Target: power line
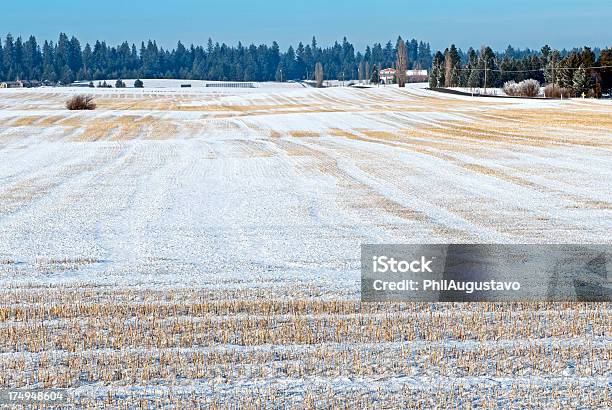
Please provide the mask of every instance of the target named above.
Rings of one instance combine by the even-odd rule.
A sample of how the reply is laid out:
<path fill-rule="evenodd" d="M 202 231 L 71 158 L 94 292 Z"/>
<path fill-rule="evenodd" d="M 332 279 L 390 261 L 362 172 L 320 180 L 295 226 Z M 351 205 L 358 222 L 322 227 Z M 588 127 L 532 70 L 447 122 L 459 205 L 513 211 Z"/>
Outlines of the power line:
<path fill-rule="evenodd" d="M 536 72 L 550 70 L 554 69 L 555 70 L 581 70 L 579 69 L 590 70 L 597 69 L 612 68 L 612 66 L 604 66 L 582 67 L 563 67 L 555 66 L 548 68 L 533 69 L 523 70 L 507 70 L 484 68 L 458 68 L 458 70 L 463 71 L 479 71 L 500 72 L 509 73 L 532 72 Z"/>

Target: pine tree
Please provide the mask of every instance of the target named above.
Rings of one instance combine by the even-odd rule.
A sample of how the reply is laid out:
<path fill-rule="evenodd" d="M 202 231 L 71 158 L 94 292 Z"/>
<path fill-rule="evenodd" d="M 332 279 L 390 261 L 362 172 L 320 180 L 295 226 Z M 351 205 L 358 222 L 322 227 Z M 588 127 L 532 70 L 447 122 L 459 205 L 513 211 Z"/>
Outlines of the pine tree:
<path fill-rule="evenodd" d="M 36 40 L 34 36 L 30 36 L 29 40 L 24 44 L 23 61 L 23 68 L 25 76 L 28 80 L 36 79 L 40 80 L 42 75 L 42 56 Z"/>
<path fill-rule="evenodd" d="M 570 52 L 565 58 L 561 60 L 559 67 L 559 82 L 563 88 L 567 88 L 574 89 L 574 75 L 576 70 L 581 66 L 581 62 L 580 57 L 576 52 Z"/>
<path fill-rule="evenodd" d="M 494 63 L 495 55 L 493 51 L 490 47 L 486 46 L 482 46 L 480 54 L 481 63 L 480 67 L 483 71 L 482 78 L 484 88 L 490 88 L 496 80 L 495 75 L 495 70 L 496 68 Z"/>
<path fill-rule="evenodd" d="M 57 81 L 57 77 L 55 69 L 55 63 L 54 48 L 52 43 L 45 41 L 43 48 L 43 80 L 45 80 L 53 83 Z"/>
<path fill-rule="evenodd" d="M 451 67 L 448 76 L 447 82 L 449 87 L 455 87 L 459 85 L 459 74 L 461 67 L 461 57 L 455 45 L 453 43 L 449 50 L 448 57 L 449 55 L 450 65 Z"/>
<path fill-rule="evenodd" d="M 4 80 L 6 79 L 4 75 L 4 56 L 2 43 L 2 39 L 0 36 L 0 81 Z"/>
<path fill-rule="evenodd" d="M 437 66 L 433 66 L 430 70 L 428 80 L 429 86 L 430 88 L 434 88 L 438 87 L 437 81 L 438 75 L 437 70 L 438 70 Z"/>
<path fill-rule="evenodd" d="M 69 65 L 65 65 L 61 71 L 61 73 L 59 77 L 59 81 L 64 85 L 66 85 L 70 84 L 74 81 L 74 77 L 72 72 L 68 66 Z"/>
<path fill-rule="evenodd" d="M 573 76 L 572 89 L 576 95 L 580 96 L 583 94 L 587 94 L 589 90 L 589 79 L 586 71 L 582 63 L 579 68 L 580 69 L 575 70 Z"/>
<path fill-rule="evenodd" d="M 560 73 L 559 68 L 559 64 L 561 60 L 560 53 L 556 50 L 552 50 L 546 45 L 543 49 L 543 56 L 546 52 L 546 63 L 544 73 L 545 82 L 551 84 L 555 83 L 556 85 L 559 81 L 559 75 Z"/>
<path fill-rule="evenodd" d="M 10 32 L 5 39 L 5 43 L 3 53 L 3 58 L 4 70 L 7 80 L 15 80 L 14 75 L 14 40 Z"/>
<path fill-rule="evenodd" d="M 380 83 L 380 78 L 379 71 L 376 65 L 374 65 L 372 71 L 370 82 L 377 85 Z"/>
<path fill-rule="evenodd" d="M 481 87 L 482 71 L 478 70 L 479 69 L 475 69 L 470 72 L 470 74 L 468 80 L 467 86 L 471 88 L 477 88 Z"/>
<path fill-rule="evenodd" d="M 455 87 L 459 85 L 459 73 L 458 68 L 457 66 L 453 66 L 451 70 L 449 83 L 450 87 Z"/>
<path fill-rule="evenodd" d="M 604 67 L 600 70 L 601 74 L 601 86 L 602 90 L 609 92 L 612 88 L 612 67 L 612 52 L 612 48 L 608 48 L 601 51 L 600 56 L 599 62 L 599 66 Z"/>

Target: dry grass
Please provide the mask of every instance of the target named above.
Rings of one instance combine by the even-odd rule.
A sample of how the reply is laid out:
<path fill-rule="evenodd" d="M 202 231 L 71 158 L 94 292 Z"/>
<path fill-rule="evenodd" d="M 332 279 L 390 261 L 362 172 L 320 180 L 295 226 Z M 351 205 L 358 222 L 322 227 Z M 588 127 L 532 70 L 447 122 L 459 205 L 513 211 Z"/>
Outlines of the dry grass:
<path fill-rule="evenodd" d="M 15 120 L 11 123 L 11 125 L 16 127 L 27 126 L 31 126 L 42 119 L 44 117 L 40 116 L 26 116 L 24 117 L 20 117 Z"/>
<path fill-rule="evenodd" d="M 69 110 L 96 110 L 96 104 L 93 96 L 83 95 L 77 95 L 70 98 L 66 103 L 66 108 Z"/>
<path fill-rule="evenodd" d="M 567 400 L 590 407 L 601 407 L 609 397 L 605 389 L 572 396 L 579 378 L 603 378 L 611 373 L 612 347 L 595 341 L 610 335 L 610 304 L 543 303 L 481 304 L 364 304 L 346 300 L 322 301 L 310 299 L 279 300 L 262 293 L 254 300 L 245 289 L 238 297 L 205 289 L 157 291 L 147 290 L 47 287 L 43 289 L 20 287 L 5 290 L 0 308 L 0 351 L 15 353 L 0 357 L 0 387 L 25 387 L 37 379 L 44 388 L 72 388 L 95 381 L 116 390 L 131 385 L 172 385 L 180 380 L 204 381 L 212 386 L 230 383 L 236 389 L 210 397 L 200 395 L 147 398 L 135 394 L 129 403 L 194 402 L 224 408 L 228 405 L 261 403 L 269 407 L 273 399 L 298 406 L 310 400 L 326 407 L 339 405 L 341 396 L 348 403 L 367 407 L 373 404 L 371 396 L 357 396 L 334 393 L 332 380 L 348 378 L 376 378 L 400 374 L 410 377 L 449 380 L 444 386 L 436 383 L 418 388 L 378 389 L 377 394 L 389 404 L 413 403 L 419 401 L 456 406 L 459 400 L 475 400 L 482 404 L 485 390 L 499 398 L 528 393 L 535 404 L 547 405 Z M 303 403 L 279 387 L 266 387 L 248 392 L 239 389 L 241 384 L 274 379 L 308 379 L 317 378 L 322 384 L 307 384 Z M 556 397 L 543 387 L 518 381 L 561 375 L 572 362 L 574 378 L 555 385 Z M 468 377 L 514 378 L 517 382 L 509 387 L 491 385 L 476 388 L 462 381 Z M 49 261 L 55 263 L 92 263 L 94 259 Z M 119 403 L 121 395 L 110 394 L 109 403 Z M 84 404 L 93 405 L 93 401 L 85 399 Z"/>
<path fill-rule="evenodd" d="M 320 133 L 312 131 L 290 131 L 290 133 L 289 133 L 292 137 L 301 138 L 307 138 L 320 137 L 321 135 Z"/>

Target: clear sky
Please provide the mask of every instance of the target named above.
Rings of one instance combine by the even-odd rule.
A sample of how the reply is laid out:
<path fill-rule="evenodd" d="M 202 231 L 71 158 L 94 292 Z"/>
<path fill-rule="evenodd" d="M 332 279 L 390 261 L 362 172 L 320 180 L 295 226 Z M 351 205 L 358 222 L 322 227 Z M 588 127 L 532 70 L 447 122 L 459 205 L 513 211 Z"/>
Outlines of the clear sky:
<path fill-rule="evenodd" d="M 104 40 L 113 45 L 125 40 L 138 43 L 143 40 L 154 39 L 164 47 L 173 47 L 179 39 L 186 44 L 204 44 L 210 36 L 215 41 L 236 44 L 239 40 L 245 44 L 277 41 L 283 49 L 300 41 L 309 42 L 313 34 L 321 45 L 328 45 L 345 36 L 360 49 L 371 43 L 395 40 L 398 35 L 430 42 L 434 49 L 442 48 L 453 42 L 464 49 L 486 43 L 497 49 L 503 49 L 510 43 L 516 47 L 540 48 L 545 43 L 557 48 L 581 46 L 612 46 L 612 0 L 423 0 L 419 1 L 405 0 L 313 0 L 303 1 L 281 0 L 250 1 L 244 0 L 223 1 L 187 0 L 106 0 L 100 1 L 68 0 L 23 0 L 19 1 L 3 1 L 0 10 L 0 37 L 9 32 L 16 36 L 36 35 L 39 40 L 49 39 L 56 40 L 60 31 L 77 36 L 83 43 Z"/>

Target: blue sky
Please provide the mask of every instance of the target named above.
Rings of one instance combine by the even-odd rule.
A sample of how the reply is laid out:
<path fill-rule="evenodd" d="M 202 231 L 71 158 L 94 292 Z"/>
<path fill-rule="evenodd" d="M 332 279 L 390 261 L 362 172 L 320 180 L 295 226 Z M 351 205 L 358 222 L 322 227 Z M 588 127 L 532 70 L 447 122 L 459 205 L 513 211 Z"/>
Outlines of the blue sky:
<path fill-rule="evenodd" d="M 598 46 L 612 46 L 612 0 L 508 0 L 504 1 L 460 0 L 366 0 L 320 0 L 297 1 L 285 0 L 248 1 L 146 0 L 110 0 L 90 2 L 71 0 L 24 0 L 3 2 L 0 12 L 0 37 L 9 32 L 16 36 L 36 35 L 38 39 L 56 39 L 60 30 L 87 42 L 103 39 L 113 45 L 122 41 L 137 42 L 151 38 L 166 47 L 174 46 L 178 40 L 188 43 L 204 44 L 210 36 L 216 41 L 234 44 L 241 40 L 245 44 L 278 41 L 282 48 L 300 41 L 309 42 L 313 34 L 323 46 L 346 36 L 360 49 L 374 42 L 385 42 L 398 36 L 429 41 L 433 48 L 442 48 L 453 42 L 464 49 L 486 43 L 499 50 L 510 43 L 516 47 L 538 48 L 547 43 L 558 48 L 587 45 Z"/>

